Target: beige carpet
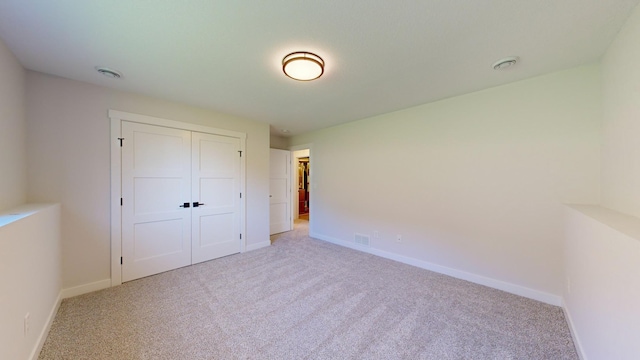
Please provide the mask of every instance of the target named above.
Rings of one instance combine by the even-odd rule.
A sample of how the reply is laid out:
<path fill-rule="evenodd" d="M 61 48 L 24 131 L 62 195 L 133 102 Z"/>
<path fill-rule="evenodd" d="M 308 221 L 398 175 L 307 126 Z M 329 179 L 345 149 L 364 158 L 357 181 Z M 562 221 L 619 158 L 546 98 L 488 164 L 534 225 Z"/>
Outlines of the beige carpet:
<path fill-rule="evenodd" d="M 130 282 L 117 287 L 65 300 L 61 306 L 39 359 L 407 359 L 578 359 L 561 309 L 524 298 L 309 238 L 306 234 L 305 222 L 299 222 L 294 231 L 277 235 L 271 247 L 236 255 Z"/>

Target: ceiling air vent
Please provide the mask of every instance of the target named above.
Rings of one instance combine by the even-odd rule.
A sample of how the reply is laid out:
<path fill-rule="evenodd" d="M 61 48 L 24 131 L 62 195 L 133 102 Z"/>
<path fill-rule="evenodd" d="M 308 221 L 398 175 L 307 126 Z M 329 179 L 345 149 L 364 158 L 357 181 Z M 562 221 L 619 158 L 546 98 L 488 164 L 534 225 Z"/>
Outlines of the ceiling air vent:
<path fill-rule="evenodd" d="M 513 66 L 518 62 L 519 58 L 514 56 L 505 58 L 499 60 L 492 65 L 493 69 L 496 70 L 504 70 L 509 68 Z"/>
<path fill-rule="evenodd" d="M 112 69 L 104 67 L 95 67 L 96 70 L 101 74 L 108 77 L 118 79 L 122 77 L 122 75 L 119 71 Z"/>

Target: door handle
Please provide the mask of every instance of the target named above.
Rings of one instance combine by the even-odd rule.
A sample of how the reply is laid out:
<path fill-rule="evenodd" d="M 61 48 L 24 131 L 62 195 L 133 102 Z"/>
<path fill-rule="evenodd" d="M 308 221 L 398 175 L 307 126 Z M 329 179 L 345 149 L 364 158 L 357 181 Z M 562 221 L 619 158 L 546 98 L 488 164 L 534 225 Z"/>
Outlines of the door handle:
<path fill-rule="evenodd" d="M 190 207 L 190 203 L 186 202 L 184 203 L 182 203 L 184 204 L 179 206 L 179 207 L 188 208 Z"/>
<path fill-rule="evenodd" d="M 194 202 L 193 201 L 193 206 L 194 208 L 197 207 L 206 205 L 204 203 Z"/>

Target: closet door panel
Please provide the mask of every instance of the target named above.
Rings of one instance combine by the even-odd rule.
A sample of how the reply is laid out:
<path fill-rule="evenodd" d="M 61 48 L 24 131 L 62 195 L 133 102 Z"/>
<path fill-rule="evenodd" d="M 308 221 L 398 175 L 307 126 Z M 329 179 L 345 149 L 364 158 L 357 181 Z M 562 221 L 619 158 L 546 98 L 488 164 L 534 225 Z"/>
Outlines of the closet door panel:
<path fill-rule="evenodd" d="M 122 121 L 123 147 L 122 152 L 122 280 L 127 281 L 174 269 L 191 264 L 191 209 L 179 206 L 191 200 L 191 132 L 158 126 Z"/>
<path fill-rule="evenodd" d="M 240 222 L 240 139 L 231 137 L 194 132 L 192 136 L 192 180 L 193 200 L 198 206 L 192 209 L 192 252 L 193 264 L 241 252 Z"/>

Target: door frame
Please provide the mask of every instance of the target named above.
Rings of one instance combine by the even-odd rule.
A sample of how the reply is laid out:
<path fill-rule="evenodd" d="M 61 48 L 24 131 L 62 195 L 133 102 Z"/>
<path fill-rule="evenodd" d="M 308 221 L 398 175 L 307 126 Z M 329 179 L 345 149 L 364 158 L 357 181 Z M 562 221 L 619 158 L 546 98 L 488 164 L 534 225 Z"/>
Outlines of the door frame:
<path fill-rule="evenodd" d="M 110 139 L 111 171 L 110 186 L 111 190 L 110 199 L 110 228 L 111 268 L 111 286 L 116 286 L 122 284 L 122 270 L 121 266 L 122 246 L 122 209 L 120 203 L 122 194 L 121 165 L 122 161 L 120 141 L 121 135 L 121 122 L 125 121 L 185 130 L 232 137 L 240 138 L 240 148 L 243 154 L 240 158 L 240 192 L 246 195 L 246 172 L 245 168 L 246 150 L 246 133 L 221 129 L 172 120 L 109 109 L 108 114 L 110 121 Z M 243 196 L 240 203 L 240 228 L 241 234 L 246 234 L 246 196 Z M 246 252 L 246 235 L 241 238 L 241 252 Z"/>
<path fill-rule="evenodd" d="M 297 167 L 298 158 L 293 155 L 294 151 L 304 150 L 309 149 L 309 171 L 311 175 L 309 198 L 309 224 L 310 234 L 313 227 L 313 217 L 311 213 L 315 203 L 313 199 L 315 195 L 317 184 L 315 178 L 315 174 L 313 170 L 313 161 L 312 157 L 313 151 L 313 143 L 308 143 L 289 147 L 289 151 L 291 152 L 291 195 L 290 199 L 291 219 L 291 228 L 294 229 L 294 219 L 296 219 L 295 214 L 297 207 L 294 203 L 298 197 L 298 191 L 296 179 L 297 170 L 294 171 Z"/>

